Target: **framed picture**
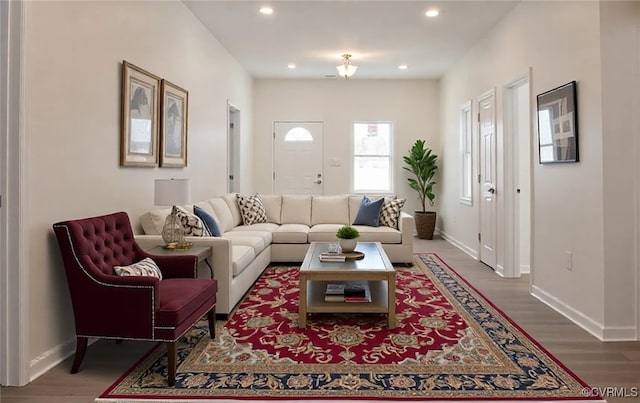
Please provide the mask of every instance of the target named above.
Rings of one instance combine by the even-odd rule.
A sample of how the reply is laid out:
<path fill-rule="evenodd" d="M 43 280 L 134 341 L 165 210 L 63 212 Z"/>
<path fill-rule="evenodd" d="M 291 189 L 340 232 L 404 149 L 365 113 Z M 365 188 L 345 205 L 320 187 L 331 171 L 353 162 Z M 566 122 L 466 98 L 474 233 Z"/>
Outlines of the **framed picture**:
<path fill-rule="evenodd" d="M 154 167 L 158 165 L 159 114 L 160 108 L 160 78 L 124 60 L 122 66 L 121 139 L 120 166 L 147 166 Z"/>
<path fill-rule="evenodd" d="M 188 92 L 166 80 L 162 79 L 161 132 L 161 137 L 160 167 L 183 167 L 187 166 L 187 148 Z"/>
<path fill-rule="evenodd" d="M 546 163 L 575 162 L 579 161 L 576 81 L 566 84 L 541 94 L 537 96 L 537 107 L 539 154 L 539 161 L 542 165 Z"/>

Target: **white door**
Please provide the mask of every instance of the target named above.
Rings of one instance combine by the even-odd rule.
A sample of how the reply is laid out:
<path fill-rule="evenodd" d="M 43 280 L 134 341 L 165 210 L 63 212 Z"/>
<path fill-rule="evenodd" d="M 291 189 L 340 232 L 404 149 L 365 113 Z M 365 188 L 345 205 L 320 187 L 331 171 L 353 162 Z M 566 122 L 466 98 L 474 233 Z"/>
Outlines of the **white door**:
<path fill-rule="evenodd" d="M 323 146 L 323 122 L 274 122 L 274 194 L 323 194 L 323 158 L 322 154 Z"/>
<path fill-rule="evenodd" d="M 227 188 L 229 193 L 233 193 L 240 192 L 240 114 L 240 110 L 228 102 L 228 104 L 228 175 L 228 181 Z"/>
<path fill-rule="evenodd" d="M 497 261 L 496 252 L 497 224 L 496 179 L 495 100 L 495 91 L 492 89 L 479 97 L 478 101 L 479 111 L 478 124 L 479 122 L 480 162 L 480 256 L 480 260 L 495 270 Z"/>

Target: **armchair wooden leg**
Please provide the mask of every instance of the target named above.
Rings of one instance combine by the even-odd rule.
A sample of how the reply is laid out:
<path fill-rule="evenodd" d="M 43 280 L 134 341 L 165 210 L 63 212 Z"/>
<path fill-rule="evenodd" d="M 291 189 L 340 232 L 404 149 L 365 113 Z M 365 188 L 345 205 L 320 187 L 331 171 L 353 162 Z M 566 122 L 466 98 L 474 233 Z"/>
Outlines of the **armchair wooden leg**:
<path fill-rule="evenodd" d="M 175 382 L 177 367 L 176 363 L 177 359 L 176 341 L 172 342 L 166 342 L 167 350 L 168 364 L 168 386 L 174 386 Z"/>
<path fill-rule="evenodd" d="M 215 339 L 215 304 L 214 306 L 207 314 L 210 336 L 211 339 Z"/>
<path fill-rule="evenodd" d="M 77 373 L 82 362 L 85 354 L 88 342 L 88 337 L 83 337 L 77 336 L 76 351 L 74 361 L 70 373 L 73 374 Z"/>

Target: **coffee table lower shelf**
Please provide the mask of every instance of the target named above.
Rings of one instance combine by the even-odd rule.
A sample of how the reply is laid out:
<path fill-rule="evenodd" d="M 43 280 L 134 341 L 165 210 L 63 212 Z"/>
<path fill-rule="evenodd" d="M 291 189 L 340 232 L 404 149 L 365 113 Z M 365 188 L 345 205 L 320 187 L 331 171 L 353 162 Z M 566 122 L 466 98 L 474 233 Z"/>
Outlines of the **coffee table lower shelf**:
<path fill-rule="evenodd" d="M 371 294 L 371 302 L 328 302 L 324 300 L 326 287 L 327 283 L 335 283 L 335 281 L 313 281 L 309 280 L 307 284 L 307 313 L 388 313 L 388 286 L 386 281 L 369 281 L 369 285 Z"/>

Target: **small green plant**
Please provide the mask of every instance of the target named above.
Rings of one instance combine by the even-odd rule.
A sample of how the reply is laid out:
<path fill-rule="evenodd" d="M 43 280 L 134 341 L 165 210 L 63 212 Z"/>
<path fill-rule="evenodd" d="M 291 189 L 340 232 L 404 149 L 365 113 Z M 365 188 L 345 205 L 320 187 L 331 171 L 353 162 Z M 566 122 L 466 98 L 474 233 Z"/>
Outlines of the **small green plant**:
<path fill-rule="evenodd" d="M 354 239 L 359 237 L 360 235 L 359 231 L 355 228 L 351 226 L 341 226 L 343 227 L 339 228 L 336 234 L 337 238 L 342 239 Z"/>

